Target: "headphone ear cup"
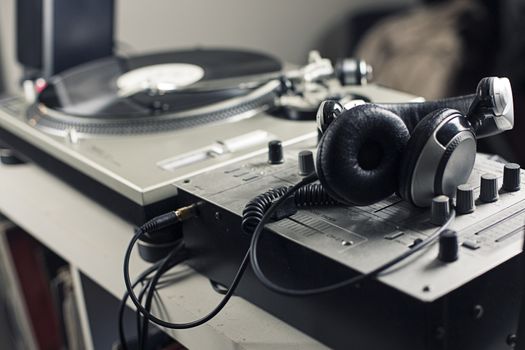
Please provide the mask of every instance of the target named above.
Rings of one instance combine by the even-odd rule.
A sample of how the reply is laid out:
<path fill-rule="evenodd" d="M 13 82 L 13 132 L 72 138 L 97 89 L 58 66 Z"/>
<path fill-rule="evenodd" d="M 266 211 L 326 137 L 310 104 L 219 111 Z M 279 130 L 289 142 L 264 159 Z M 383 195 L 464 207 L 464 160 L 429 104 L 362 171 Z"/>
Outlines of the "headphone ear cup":
<path fill-rule="evenodd" d="M 334 198 L 346 204 L 367 205 L 374 203 L 391 195 L 397 188 L 398 184 L 399 162 L 403 151 L 410 136 L 407 128 L 403 121 L 397 115 L 392 112 L 373 104 L 366 104 L 357 106 L 342 113 L 327 129 L 320 141 L 317 152 L 317 171 L 320 182 L 328 193 Z"/>
<path fill-rule="evenodd" d="M 399 173 L 399 193 L 402 198 L 419 207 L 430 206 L 433 196 L 443 194 L 454 196 L 456 186 L 466 182 L 472 170 L 476 154 L 476 143 L 474 130 L 464 115 L 453 109 L 439 109 L 427 115 L 417 124 L 407 145 L 401 161 Z"/>

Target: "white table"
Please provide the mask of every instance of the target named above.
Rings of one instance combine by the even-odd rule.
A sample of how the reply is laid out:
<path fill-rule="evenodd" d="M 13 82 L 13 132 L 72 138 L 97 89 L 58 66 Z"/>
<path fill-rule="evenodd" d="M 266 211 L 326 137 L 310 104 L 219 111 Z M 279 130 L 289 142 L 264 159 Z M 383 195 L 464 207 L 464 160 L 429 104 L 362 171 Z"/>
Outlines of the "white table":
<path fill-rule="evenodd" d="M 132 226 L 63 182 L 33 165 L 0 166 L 0 212 L 22 228 L 116 297 L 120 298 L 125 291 L 122 273 L 122 265 L 125 249 L 132 235 Z M 168 331 L 174 338 L 190 349 L 325 349 L 323 345 L 252 304 L 239 297 L 233 297 L 223 311 L 206 325 L 188 330 Z M 175 322 L 189 321 L 203 316 L 217 304 L 221 296 L 211 290 L 209 280 L 182 264 L 176 269 L 186 276 L 168 287 L 161 289 L 156 311 L 161 307 L 162 315 Z M 131 270 L 134 275 L 149 266 L 136 253 L 131 263 Z M 87 347 L 93 347 L 88 340 Z"/>

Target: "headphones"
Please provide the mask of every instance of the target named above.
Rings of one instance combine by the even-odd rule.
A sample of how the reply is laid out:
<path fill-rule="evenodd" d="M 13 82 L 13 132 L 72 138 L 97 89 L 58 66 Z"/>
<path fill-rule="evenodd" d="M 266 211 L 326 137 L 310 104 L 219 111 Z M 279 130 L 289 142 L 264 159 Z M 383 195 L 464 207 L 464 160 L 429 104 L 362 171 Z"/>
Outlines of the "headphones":
<path fill-rule="evenodd" d="M 329 195 L 340 202 L 350 205 L 370 205 L 395 193 L 419 208 L 430 206 L 433 197 L 442 194 L 454 197 L 457 186 L 466 182 L 472 172 L 476 155 L 476 139 L 494 135 L 513 128 L 514 120 L 512 92 L 508 78 L 488 77 L 479 82 L 475 94 L 425 102 L 376 104 L 365 102 L 343 106 L 336 101 L 329 100 L 321 103 L 317 113 L 317 122 L 321 137 L 318 144 L 316 166 L 319 180 Z"/>

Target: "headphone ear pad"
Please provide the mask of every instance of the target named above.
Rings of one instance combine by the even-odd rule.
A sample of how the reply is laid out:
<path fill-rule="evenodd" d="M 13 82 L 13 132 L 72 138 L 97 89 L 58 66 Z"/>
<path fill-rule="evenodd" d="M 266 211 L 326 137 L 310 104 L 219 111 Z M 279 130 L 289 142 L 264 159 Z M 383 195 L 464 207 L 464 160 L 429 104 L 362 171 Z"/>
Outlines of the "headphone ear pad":
<path fill-rule="evenodd" d="M 342 113 L 326 130 L 318 146 L 316 163 L 319 180 L 327 192 L 334 198 L 346 204 L 363 205 L 369 205 L 387 197 L 396 191 L 398 184 L 399 161 L 410 136 L 407 128 L 402 119 L 392 112 L 373 104 L 363 104 L 355 107 Z"/>

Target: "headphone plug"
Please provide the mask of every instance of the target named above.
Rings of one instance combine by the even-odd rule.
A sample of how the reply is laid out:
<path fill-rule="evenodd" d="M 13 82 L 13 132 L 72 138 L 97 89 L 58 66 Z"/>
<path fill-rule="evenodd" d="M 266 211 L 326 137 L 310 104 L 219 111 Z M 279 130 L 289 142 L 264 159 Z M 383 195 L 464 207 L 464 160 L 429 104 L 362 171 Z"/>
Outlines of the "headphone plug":
<path fill-rule="evenodd" d="M 152 219 L 145 223 L 137 229 L 136 233 L 141 232 L 151 234 L 158 231 L 197 216 L 197 204 L 193 204 L 188 206 L 180 208 L 174 211 L 169 212 L 158 216 Z"/>

